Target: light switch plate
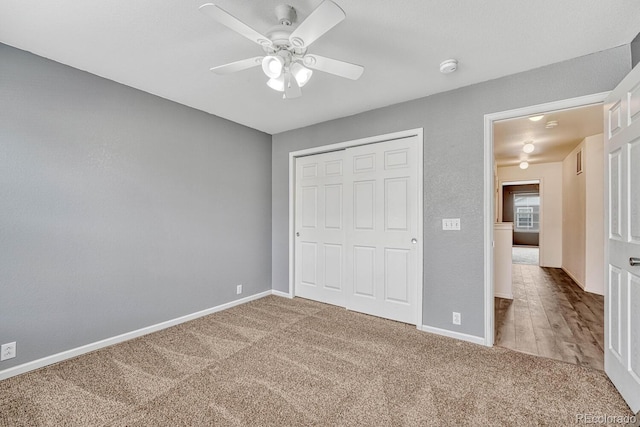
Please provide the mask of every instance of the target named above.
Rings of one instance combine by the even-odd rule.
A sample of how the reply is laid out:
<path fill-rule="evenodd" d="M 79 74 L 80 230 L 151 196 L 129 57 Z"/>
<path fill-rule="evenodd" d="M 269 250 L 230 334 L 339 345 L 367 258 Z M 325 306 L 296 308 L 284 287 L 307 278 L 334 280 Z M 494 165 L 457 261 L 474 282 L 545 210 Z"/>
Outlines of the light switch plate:
<path fill-rule="evenodd" d="M 442 219 L 442 229 L 447 231 L 454 230 L 460 230 L 460 218 L 449 218 L 447 219 Z"/>

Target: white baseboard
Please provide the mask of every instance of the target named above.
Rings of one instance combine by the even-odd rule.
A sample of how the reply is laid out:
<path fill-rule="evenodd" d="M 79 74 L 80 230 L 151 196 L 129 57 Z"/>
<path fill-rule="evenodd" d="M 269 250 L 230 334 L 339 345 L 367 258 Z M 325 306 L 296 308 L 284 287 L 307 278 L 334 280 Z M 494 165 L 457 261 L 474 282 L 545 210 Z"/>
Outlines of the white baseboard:
<path fill-rule="evenodd" d="M 246 297 L 187 315 L 153 325 L 119 335 L 75 348 L 16 366 L 0 371 L 0 380 L 2 380 L 71 358 L 112 345 L 116 344 L 154 332 L 211 314 L 258 299 L 271 295 L 273 291 L 269 290 Z"/>
<path fill-rule="evenodd" d="M 494 297 L 496 297 L 505 299 L 509 299 L 513 300 L 513 294 L 508 294 L 504 293 L 494 292 Z"/>
<path fill-rule="evenodd" d="M 292 297 L 294 296 L 289 293 L 276 290 L 272 290 L 271 293 L 275 296 L 282 297 L 290 299 L 294 298 Z"/>
<path fill-rule="evenodd" d="M 579 281 L 572 273 L 563 266 L 561 268 L 578 286 L 584 290 L 585 288 L 584 284 Z"/>
<path fill-rule="evenodd" d="M 587 292 L 598 295 L 603 296 L 604 296 L 604 291 L 600 288 L 596 289 L 592 289 L 588 287 L 584 289 Z"/>
<path fill-rule="evenodd" d="M 604 296 L 604 290 L 600 288 L 598 289 L 592 289 L 584 284 L 577 280 L 573 274 L 565 268 L 561 266 L 561 268 L 566 274 L 570 276 L 575 283 L 583 290 L 587 292 L 599 295 Z"/>
<path fill-rule="evenodd" d="M 484 338 L 458 332 L 442 329 L 425 325 L 423 325 L 417 329 L 419 329 L 422 331 L 431 333 L 452 338 L 461 340 L 481 345 L 485 345 L 486 343 Z"/>

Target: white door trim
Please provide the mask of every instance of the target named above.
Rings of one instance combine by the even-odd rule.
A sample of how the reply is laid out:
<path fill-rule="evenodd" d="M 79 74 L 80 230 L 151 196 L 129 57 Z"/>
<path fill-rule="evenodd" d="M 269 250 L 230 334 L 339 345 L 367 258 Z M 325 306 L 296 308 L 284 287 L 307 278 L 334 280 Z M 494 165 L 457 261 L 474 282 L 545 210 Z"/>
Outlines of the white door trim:
<path fill-rule="evenodd" d="M 344 149 L 352 147 L 410 137 L 414 136 L 418 137 L 418 182 L 418 236 L 424 240 L 423 225 L 423 185 L 424 181 L 423 128 L 416 128 L 387 134 L 369 137 L 322 146 L 297 151 L 289 153 L 289 271 L 289 289 L 287 294 L 290 298 L 294 297 L 295 288 L 294 283 L 295 277 L 294 273 L 295 265 L 295 187 L 296 183 L 295 170 L 295 159 L 299 157 Z M 417 286 L 418 294 L 416 308 L 416 325 L 419 329 L 423 322 L 422 314 L 423 300 L 423 253 L 424 241 L 417 245 L 418 273 L 417 271 L 418 282 Z"/>
<path fill-rule="evenodd" d="M 532 115 L 558 110 L 563 110 L 595 104 L 603 103 L 609 92 L 602 92 L 595 94 L 589 95 L 541 104 L 505 111 L 488 114 L 484 115 L 484 338 L 484 345 L 491 347 L 494 343 L 494 300 L 493 277 L 493 237 L 494 207 L 493 166 L 494 162 L 493 153 L 493 123 L 496 121 Z"/>

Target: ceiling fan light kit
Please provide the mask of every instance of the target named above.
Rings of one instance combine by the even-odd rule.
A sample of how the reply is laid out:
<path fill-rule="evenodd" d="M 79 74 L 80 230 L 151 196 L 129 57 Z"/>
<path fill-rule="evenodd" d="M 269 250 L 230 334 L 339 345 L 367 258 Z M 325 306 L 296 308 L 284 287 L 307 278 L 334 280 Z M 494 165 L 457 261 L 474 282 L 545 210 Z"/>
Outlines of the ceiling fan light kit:
<path fill-rule="evenodd" d="M 313 73 L 312 70 L 304 66 L 298 62 L 294 62 L 290 67 L 290 71 L 295 78 L 299 86 L 302 87 L 309 81 Z"/>
<path fill-rule="evenodd" d="M 285 65 L 285 62 L 283 58 L 277 55 L 268 55 L 263 58 L 262 63 L 262 69 L 266 76 L 272 79 L 275 79 L 281 76 L 283 70 Z"/>
<path fill-rule="evenodd" d="M 274 90 L 281 92 L 284 92 L 284 76 L 281 76 L 277 78 L 272 78 L 267 81 L 267 85 Z"/>
<path fill-rule="evenodd" d="M 307 48 L 317 39 L 347 17 L 343 10 L 331 0 L 325 0 L 296 28 L 292 28 L 298 14 L 290 5 L 280 5 L 274 10 L 279 23 L 263 35 L 219 7 L 211 3 L 204 4 L 199 8 L 203 13 L 261 46 L 265 55 L 261 57 L 247 59 L 211 68 L 214 73 L 223 75 L 255 67 L 261 65 L 264 73 L 269 79 L 266 84 L 275 91 L 284 92 L 283 99 L 297 98 L 301 96 L 300 88 L 307 84 L 313 73 L 313 69 L 353 80 L 359 79 L 364 70 L 362 66 L 317 55 L 307 55 Z"/>

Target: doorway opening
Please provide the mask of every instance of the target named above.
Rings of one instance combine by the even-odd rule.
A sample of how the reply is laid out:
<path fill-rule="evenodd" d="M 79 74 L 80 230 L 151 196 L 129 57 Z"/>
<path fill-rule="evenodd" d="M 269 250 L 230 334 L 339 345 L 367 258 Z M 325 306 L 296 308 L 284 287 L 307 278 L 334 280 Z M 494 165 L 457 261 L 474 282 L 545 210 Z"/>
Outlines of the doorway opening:
<path fill-rule="evenodd" d="M 511 258 L 512 264 L 539 265 L 540 239 L 542 232 L 540 219 L 542 202 L 540 188 L 540 179 L 526 181 L 509 181 L 501 183 L 502 192 L 501 209 L 502 217 L 500 222 L 513 224 Z"/>
<path fill-rule="evenodd" d="M 603 369 L 604 324 L 604 276 L 603 235 L 598 236 L 599 244 L 595 246 L 592 225 L 603 229 L 603 170 L 594 168 L 589 176 L 586 161 L 603 163 L 602 103 L 607 94 L 603 93 L 485 116 L 485 166 L 489 172 L 485 174 L 485 195 L 494 201 L 485 205 L 492 223 L 485 222 L 486 242 L 493 246 L 495 221 L 495 252 L 490 247 L 485 249 L 485 296 L 487 345 L 498 345 L 520 351 L 596 368 Z M 498 232 L 503 232 L 507 223 L 511 226 L 511 260 L 502 261 L 493 257 L 506 251 L 498 251 Z M 510 262 L 512 290 L 494 282 L 505 276 L 500 262 Z M 600 186 L 598 198 L 594 196 L 593 186 L 597 180 Z M 575 122 L 580 114 L 591 117 Z M 598 129 L 590 127 L 584 123 L 598 124 Z M 600 209 L 594 217 L 593 211 L 596 206 Z"/>

